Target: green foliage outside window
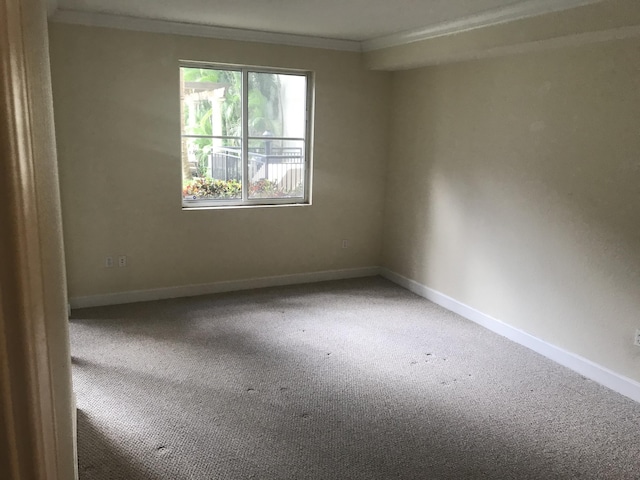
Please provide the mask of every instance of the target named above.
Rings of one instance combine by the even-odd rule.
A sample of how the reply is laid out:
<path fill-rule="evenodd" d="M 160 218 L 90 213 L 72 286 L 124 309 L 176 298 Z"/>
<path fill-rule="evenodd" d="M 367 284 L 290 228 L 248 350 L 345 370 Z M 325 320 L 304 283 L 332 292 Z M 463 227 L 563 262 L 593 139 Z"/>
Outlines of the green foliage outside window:
<path fill-rule="evenodd" d="M 205 90 L 209 86 L 213 86 L 217 89 L 224 89 L 220 107 L 220 119 L 213 118 L 214 110 L 211 99 L 204 98 L 192 103 L 186 103 L 183 109 L 185 133 L 189 135 L 236 137 L 242 137 L 242 74 L 238 71 L 201 68 L 181 68 L 183 79 L 186 94 Z M 261 136 L 267 132 L 274 137 L 282 134 L 282 110 L 279 79 L 277 75 L 266 73 L 249 73 L 248 78 L 249 85 L 248 96 L 248 109 L 249 135 Z M 203 177 L 207 175 L 208 159 L 212 151 L 212 142 L 210 138 L 192 138 L 191 142 L 196 160 L 196 167 L 193 177 Z M 239 146 L 236 139 L 223 139 L 224 146 Z M 221 125 L 221 132 L 213 132 L 213 124 Z M 202 84 L 202 88 L 195 88 L 195 84 Z"/>

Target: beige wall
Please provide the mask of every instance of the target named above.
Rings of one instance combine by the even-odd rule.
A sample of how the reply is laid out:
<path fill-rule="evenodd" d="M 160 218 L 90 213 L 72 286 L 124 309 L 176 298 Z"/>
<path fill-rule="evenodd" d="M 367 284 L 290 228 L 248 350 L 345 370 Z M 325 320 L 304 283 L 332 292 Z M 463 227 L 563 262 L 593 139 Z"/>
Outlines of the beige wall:
<path fill-rule="evenodd" d="M 389 74 L 366 71 L 359 54 L 53 24 L 51 31 L 54 97 L 58 140 L 70 296 L 78 296 L 374 265 L 380 264 L 546 341 L 639 381 L 640 351 L 631 345 L 640 309 L 640 163 L 638 159 L 640 114 L 640 40 L 626 40 Z M 178 109 L 178 58 L 310 69 L 316 71 L 316 106 L 313 207 L 183 211 L 180 207 L 180 155 Z M 128 268 L 103 268 L 104 255 L 129 255 Z M 341 238 L 351 239 L 351 249 L 340 249 Z"/>
<path fill-rule="evenodd" d="M 50 28 L 53 83 L 70 297 L 307 272 L 378 265 L 380 255 L 385 161 L 387 152 L 389 74 L 368 72 L 359 53 L 352 53 L 54 24 Z M 313 70 L 316 75 L 316 98 L 313 206 L 191 211 L 181 211 L 181 188 L 178 60 L 183 59 L 274 66 Z M 105 255 L 128 255 L 129 267 L 103 268 Z M 341 249 L 341 239 L 350 239 L 351 248 Z"/>
<path fill-rule="evenodd" d="M 537 337 L 640 381 L 640 350 L 632 345 L 633 334 L 640 325 L 640 134 L 640 40 L 628 40 L 597 45 L 394 73 L 392 90 L 392 134 L 388 170 L 383 265 Z"/>

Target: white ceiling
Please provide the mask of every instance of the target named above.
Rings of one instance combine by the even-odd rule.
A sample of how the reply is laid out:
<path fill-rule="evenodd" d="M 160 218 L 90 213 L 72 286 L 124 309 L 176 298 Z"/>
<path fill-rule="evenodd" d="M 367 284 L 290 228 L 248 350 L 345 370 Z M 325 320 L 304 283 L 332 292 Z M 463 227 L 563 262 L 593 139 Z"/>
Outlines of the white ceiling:
<path fill-rule="evenodd" d="M 105 14 L 222 27 L 356 41 L 371 41 L 406 32 L 418 32 L 425 29 L 432 30 L 442 27 L 450 33 L 456 30 L 455 25 L 460 25 L 459 31 L 474 25 L 474 19 L 487 19 L 483 23 L 496 23 L 573 7 L 599 0 L 51 0 L 54 4 L 52 10 L 78 12 L 89 14 Z"/>

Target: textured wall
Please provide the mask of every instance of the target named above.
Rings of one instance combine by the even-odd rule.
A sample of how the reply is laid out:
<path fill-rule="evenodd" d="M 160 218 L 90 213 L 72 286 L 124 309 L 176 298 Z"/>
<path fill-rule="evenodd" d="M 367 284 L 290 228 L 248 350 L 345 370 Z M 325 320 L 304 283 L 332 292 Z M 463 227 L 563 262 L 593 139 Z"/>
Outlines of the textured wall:
<path fill-rule="evenodd" d="M 392 85 L 387 74 L 366 71 L 358 54 L 52 24 L 51 33 L 54 93 L 70 295 L 77 296 L 373 265 L 379 264 L 380 236 L 384 237 L 383 265 L 536 336 L 639 381 L 640 352 L 630 344 L 640 309 L 640 170 L 638 125 L 640 121 L 640 40 L 629 40 L 394 73 Z M 301 68 L 316 71 L 316 106 L 313 207 L 239 209 L 183 212 L 180 207 L 180 172 L 178 58 Z M 103 256 L 128 254 L 129 267 L 104 269 Z M 351 239 L 351 249 L 340 249 L 341 238 Z"/>
<path fill-rule="evenodd" d="M 632 345 L 633 333 L 640 325 L 640 115 L 640 41 L 628 40 L 597 45 L 394 73 L 392 104 L 392 133 L 388 175 L 383 264 L 393 270 L 549 342 L 640 381 L 640 349 Z"/>
<path fill-rule="evenodd" d="M 383 205 L 384 167 L 387 151 L 389 74 L 365 71 L 360 54 L 54 24 L 50 29 L 54 97 L 70 297 L 78 296 L 375 265 L 379 262 Z M 193 60 L 286 67 L 313 70 L 316 75 L 316 98 L 313 206 L 189 211 L 181 211 L 181 186 L 178 60 Z M 103 268 L 105 255 L 129 255 L 128 268 Z M 351 248 L 341 250 L 341 239 L 350 239 Z"/>

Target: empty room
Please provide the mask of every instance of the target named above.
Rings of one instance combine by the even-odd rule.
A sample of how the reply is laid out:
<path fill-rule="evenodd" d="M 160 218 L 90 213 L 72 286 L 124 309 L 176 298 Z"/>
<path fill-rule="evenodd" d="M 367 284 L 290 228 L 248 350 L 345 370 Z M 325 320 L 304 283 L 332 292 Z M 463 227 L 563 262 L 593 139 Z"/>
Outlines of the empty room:
<path fill-rule="evenodd" d="M 635 0 L 246 1 L 56 0 L 6 0 L 3 51 L 6 129 L 2 248 L 2 266 L 3 388 L 7 478 L 104 480 L 169 479 L 640 479 L 640 3 Z"/>

